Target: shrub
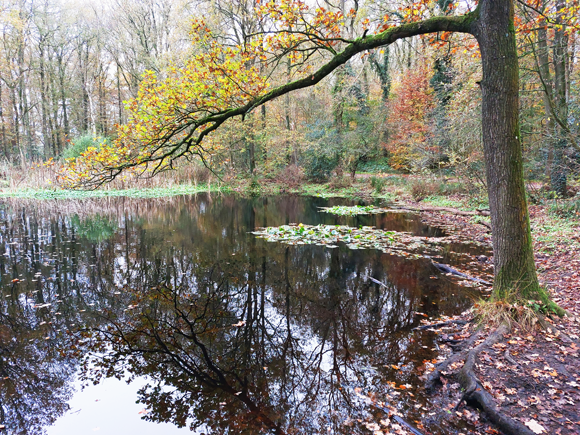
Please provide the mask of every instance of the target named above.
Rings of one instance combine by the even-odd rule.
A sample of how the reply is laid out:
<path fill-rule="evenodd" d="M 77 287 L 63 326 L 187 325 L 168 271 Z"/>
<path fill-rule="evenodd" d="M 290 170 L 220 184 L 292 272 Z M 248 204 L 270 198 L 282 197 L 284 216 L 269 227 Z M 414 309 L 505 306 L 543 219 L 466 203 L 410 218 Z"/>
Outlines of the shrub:
<path fill-rule="evenodd" d="M 304 183 L 304 171 L 296 165 L 293 164 L 286 167 L 277 175 L 276 180 L 278 183 L 288 188 L 296 188 L 300 186 Z"/>
<path fill-rule="evenodd" d="M 77 158 L 90 147 L 100 148 L 101 144 L 109 143 L 109 138 L 98 137 L 88 134 L 84 135 L 76 138 L 71 141 L 67 148 L 63 151 L 62 156 L 64 159 Z"/>
<path fill-rule="evenodd" d="M 441 182 L 438 188 L 440 194 L 445 195 L 450 195 L 467 193 L 471 190 L 463 183 L 455 182 Z"/>
<path fill-rule="evenodd" d="M 317 147 L 313 147 L 307 149 L 304 153 L 301 165 L 303 167 L 306 177 L 310 180 L 317 182 L 322 182 L 328 179 L 339 162 L 339 158 L 338 154 L 325 152 Z"/>
<path fill-rule="evenodd" d="M 344 173 L 340 167 L 335 171 L 335 174 L 330 178 L 329 183 L 329 187 L 332 189 L 340 189 L 352 186 L 352 178 L 344 176 Z"/>
<path fill-rule="evenodd" d="M 370 179 L 370 184 L 373 189 L 374 189 L 375 193 L 380 194 L 384 189 L 387 183 L 387 179 L 380 177 L 372 176 Z"/>
<path fill-rule="evenodd" d="M 440 184 L 435 182 L 423 180 L 415 180 L 411 185 L 411 195 L 415 201 L 419 202 L 427 197 L 438 194 L 440 189 Z"/>
<path fill-rule="evenodd" d="M 388 158 L 383 157 L 376 159 L 372 160 L 364 161 L 359 164 L 358 171 L 361 172 L 375 173 L 388 172 L 392 172 L 392 168 L 388 165 Z"/>
<path fill-rule="evenodd" d="M 246 194 L 252 197 L 257 197 L 261 196 L 261 186 L 256 176 L 253 176 L 250 180 L 250 181 L 246 188 Z"/>
<path fill-rule="evenodd" d="M 305 176 L 310 180 L 317 182 L 322 182 L 327 180 L 338 165 L 340 160 L 340 138 L 337 131 L 333 127 L 331 122 L 317 121 L 318 122 L 306 126 L 306 132 L 305 137 L 308 143 L 302 155 L 299 163 L 304 170 Z"/>

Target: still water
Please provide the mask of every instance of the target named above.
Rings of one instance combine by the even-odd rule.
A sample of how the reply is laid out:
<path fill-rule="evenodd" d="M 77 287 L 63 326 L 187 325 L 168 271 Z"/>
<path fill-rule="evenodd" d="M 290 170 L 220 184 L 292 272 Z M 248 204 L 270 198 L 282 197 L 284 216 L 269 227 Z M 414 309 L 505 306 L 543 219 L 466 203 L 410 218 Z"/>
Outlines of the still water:
<path fill-rule="evenodd" d="M 411 331 L 422 318 L 456 314 L 468 308 L 479 294 L 475 290 L 460 287 L 439 274 L 427 259 L 403 259 L 372 250 L 331 249 L 312 245 L 288 246 L 259 239 L 250 233 L 254 228 L 292 223 L 364 225 L 434 237 L 444 236 L 441 230 L 424 225 L 416 215 L 394 214 L 342 218 L 318 211 L 320 206 L 354 204 L 347 200 L 294 197 L 242 199 L 231 196 L 199 196 L 144 200 L 116 199 L 78 201 L 8 202 L 0 207 L 0 263 L 2 296 L 0 300 L 0 420 L 8 434 L 165 434 L 182 433 L 213 434 L 368 434 L 373 425 L 397 412 L 409 422 L 420 418 L 426 398 L 420 389 L 423 364 L 437 356 L 435 337 L 431 332 Z M 445 429 L 432 427 L 433 432 L 445 433 Z"/>

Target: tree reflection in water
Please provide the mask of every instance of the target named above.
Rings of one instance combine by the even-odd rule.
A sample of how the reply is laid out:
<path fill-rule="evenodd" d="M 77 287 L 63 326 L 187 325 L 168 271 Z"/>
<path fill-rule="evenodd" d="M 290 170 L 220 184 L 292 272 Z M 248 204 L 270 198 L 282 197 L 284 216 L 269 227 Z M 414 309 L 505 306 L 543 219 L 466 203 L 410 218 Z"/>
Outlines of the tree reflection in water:
<path fill-rule="evenodd" d="M 432 335 L 409 333 L 418 320 L 415 311 L 429 315 L 452 314 L 467 308 L 473 294 L 446 281 L 430 279 L 433 272 L 428 261 L 402 259 L 371 251 L 351 251 L 343 246 L 333 250 L 317 246 L 288 246 L 265 242 L 248 233 L 257 226 L 278 225 L 291 222 L 332 223 L 335 218 L 317 211 L 317 206 L 334 204 L 321 199 L 285 198 L 248 200 L 204 195 L 161 202 L 150 201 L 106 202 L 97 218 L 72 216 L 59 210 L 46 217 L 47 211 L 36 209 L 24 218 L 7 211 L 3 216 L 3 246 L 10 251 L 8 240 L 17 240 L 17 256 L 2 256 L 3 284 L 10 269 L 23 276 L 13 301 L 29 301 L 21 304 L 35 320 L 29 330 L 40 338 L 26 345 L 35 352 L 47 352 L 42 358 L 3 346 L 3 351 L 28 365 L 30 373 L 54 375 L 39 388 L 49 400 L 29 399 L 44 404 L 53 418 L 66 410 L 67 382 L 77 366 L 76 352 L 92 352 L 93 357 L 84 360 L 83 375 L 91 381 L 104 376 L 133 377 L 146 375 L 153 381 L 139 392 L 139 399 L 150 411 L 144 418 L 200 428 L 210 433 L 254 434 L 263 433 L 369 433 L 363 423 L 385 415 L 361 395 L 386 403 L 411 417 L 422 400 L 415 387 L 395 391 L 389 383 L 419 386 L 417 367 L 434 356 Z M 422 233 L 433 231 L 404 215 L 351 218 L 350 225 L 378 224 L 388 228 Z M 43 309 L 52 328 L 71 331 L 44 341 L 39 320 Z M 8 416 L 15 408 L 2 391 L 2 406 Z M 67 337 L 73 337 L 82 323 L 83 337 L 72 344 Z M 20 344 L 28 340 L 24 332 L 13 332 Z M 385 283 L 377 286 L 369 276 Z M 11 317 L 8 305 L 2 312 Z M 33 308 L 50 302 L 51 307 Z"/>

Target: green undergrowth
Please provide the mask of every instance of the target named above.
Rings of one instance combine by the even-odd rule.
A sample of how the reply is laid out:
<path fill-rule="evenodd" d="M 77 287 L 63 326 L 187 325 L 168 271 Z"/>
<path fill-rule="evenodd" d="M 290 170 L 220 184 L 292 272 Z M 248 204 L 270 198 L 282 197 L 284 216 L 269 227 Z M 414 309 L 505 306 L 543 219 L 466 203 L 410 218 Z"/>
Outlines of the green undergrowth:
<path fill-rule="evenodd" d="M 370 189 L 367 184 L 359 183 L 354 183 L 350 186 L 339 188 L 333 188 L 327 184 L 305 184 L 299 188 L 287 190 L 288 193 L 307 196 L 312 196 L 326 198 L 368 199 L 380 199 L 391 202 L 398 198 L 394 192 L 377 192 Z"/>
<path fill-rule="evenodd" d="M 231 188 L 226 185 L 203 185 L 178 185 L 170 187 L 154 188 L 111 189 L 86 190 L 40 189 L 26 189 L 8 190 L 0 192 L 0 198 L 16 198 L 46 200 L 51 199 L 75 199 L 117 197 L 146 198 L 154 198 L 183 195 L 188 195 L 211 191 L 227 193 L 231 192 Z"/>
<path fill-rule="evenodd" d="M 580 197 L 576 197 L 568 200 L 556 200 L 551 203 L 548 210 L 551 215 L 556 216 L 562 218 L 570 219 L 580 221 Z"/>
<path fill-rule="evenodd" d="M 323 212 L 343 216 L 367 215 L 370 214 L 391 213 L 402 212 L 406 213 L 406 211 L 377 207 L 371 205 L 367 206 L 355 205 L 357 206 L 342 206 L 322 207 L 319 209 Z"/>
<path fill-rule="evenodd" d="M 487 198 L 476 196 L 467 196 L 460 198 L 451 198 L 446 196 L 437 195 L 433 196 L 429 196 L 422 201 L 422 204 L 438 207 L 443 207 L 454 208 L 466 211 L 474 211 L 480 209 L 487 209 L 489 205 Z"/>
<path fill-rule="evenodd" d="M 541 252 L 550 253 L 563 248 L 569 249 L 573 247 L 580 247 L 580 242 L 576 239 L 580 231 L 580 224 L 577 220 L 569 219 L 549 215 L 544 219 L 531 221 L 532 237 L 536 243 L 535 248 L 536 252 Z"/>

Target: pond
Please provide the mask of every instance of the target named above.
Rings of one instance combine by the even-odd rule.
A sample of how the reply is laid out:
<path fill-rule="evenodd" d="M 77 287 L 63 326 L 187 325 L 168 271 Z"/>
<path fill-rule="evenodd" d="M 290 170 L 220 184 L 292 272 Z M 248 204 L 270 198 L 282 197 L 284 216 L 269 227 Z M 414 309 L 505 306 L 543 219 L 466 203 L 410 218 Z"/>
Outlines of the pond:
<path fill-rule="evenodd" d="M 398 415 L 410 423 L 420 418 L 428 398 L 422 393 L 420 376 L 427 363 L 437 357 L 436 335 L 429 331 L 411 331 L 424 319 L 457 314 L 469 308 L 480 292 L 472 288 L 462 287 L 438 272 L 428 258 L 410 259 L 373 250 L 351 250 L 342 243 L 335 249 L 314 245 L 291 245 L 269 242 L 251 234 L 256 228 L 294 223 L 360 226 L 370 225 L 390 231 L 407 231 L 416 236 L 443 237 L 444 231 L 424 225 L 417 216 L 401 213 L 342 217 L 320 212 L 319 207 L 355 204 L 349 200 L 296 197 L 242 199 L 235 196 L 206 195 L 145 200 L 123 198 L 80 201 L 8 201 L 0 209 L 0 263 L 2 295 L 0 302 L 0 418 L 8 433 L 76 435 L 84 432 L 160 434 L 183 433 L 212 434 L 366 434 L 397 422 Z M 441 256 L 452 256 L 454 264 L 463 261 L 448 248 Z M 447 427 L 430 426 L 432 433 L 449 433 Z"/>

